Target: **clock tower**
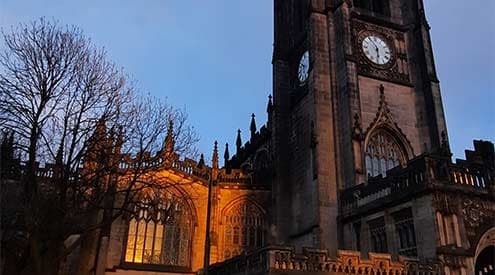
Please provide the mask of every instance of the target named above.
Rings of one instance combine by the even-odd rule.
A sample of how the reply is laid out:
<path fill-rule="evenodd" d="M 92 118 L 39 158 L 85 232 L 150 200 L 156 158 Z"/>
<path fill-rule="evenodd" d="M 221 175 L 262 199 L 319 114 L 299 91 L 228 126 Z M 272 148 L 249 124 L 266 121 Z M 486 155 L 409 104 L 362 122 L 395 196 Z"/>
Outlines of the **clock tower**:
<path fill-rule="evenodd" d="M 273 63 L 274 95 L 274 121 L 272 128 L 276 172 L 273 188 L 273 241 L 302 247 L 306 246 L 328 248 L 332 254 L 338 250 L 341 231 L 338 221 L 339 211 L 339 192 L 367 181 L 369 177 L 385 176 L 390 169 L 403 165 L 420 154 L 437 150 L 448 143 L 440 90 L 435 68 L 429 31 L 422 0 L 274 0 L 275 24 Z"/>

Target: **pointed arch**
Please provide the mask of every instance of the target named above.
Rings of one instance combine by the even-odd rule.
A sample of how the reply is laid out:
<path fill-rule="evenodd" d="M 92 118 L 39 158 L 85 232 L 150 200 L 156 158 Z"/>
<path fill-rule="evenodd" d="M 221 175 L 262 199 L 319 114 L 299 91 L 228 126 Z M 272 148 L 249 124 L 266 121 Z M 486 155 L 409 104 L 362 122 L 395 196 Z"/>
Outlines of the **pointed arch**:
<path fill-rule="evenodd" d="M 405 165 L 408 160 L 414 157 L 414 152 L 410 142 L 405 135 L 394 119 L 385 97 L 385 89 L 383 85 L 380 85 L 379 90 L 380 90 L 379 105 L 375 118 L 365 131 L 363 160 L 367 175 L 375 176 L 380 175 L 385 176 L 387 170 L 400 165 Z"/>
<path fill-rule="evenodd" d="M 196 210 L 190 198 L 185 191 L 177 186 L 172 186 L 159 193 L 155 193 L 145 192 L 133 206 L 132 214 L 128 218 L 127 234 L 125 239 L 123 261 L 127 263 L 149 265 L 160 265 L 184 267 L 190 267 L 192 256 L 192 247 L 194 232 L 197 221 L 196 215 Z"/>
<path fill-rule="evenodd" d="M 405 137 L 393 129 L 392 129 L 386 125 L 382 125 L 368 132 L 365 138 L 364 145 L 364 166 L 366 169 L 366 176 L 375 176 L 379 175 L 386 176 L 387 171 L 398 166 L 405 166 L 407 162 L 413 155 L 412 148 Z"/>
<path fill-rule="evenodd" d="M 265 231 L 265 210 L 253 199 L 248 196 L 240 196 L 229 203 L 221 210 L 221 222 L 223 234 L 223 256 L 224 260 L 250 250 L 262 247 L 264 245 Z"/>
<path fill-rule="evenodd" d="M 493 227 L 487 230 L 486 230 L 484 234 L 480 237 L 478 242 L 475 248 L 475 255 L 474 259 L 475 267 L 475 274 L 483 274 L 479 271 L 491 270 L 493 273 L 493 261 L 495 253 L 495 227 Z"/>
<path fill-rule="evenodd" d="M 251 196 L 246 195 L 242 195 L 235 198 L 225 205 L 221 211 L 221 216 L 225 218 L 226 213 L 232 209 L 235 206 L 241 202 L 245 201 L 255 206 L 263 213 L 263 216 L 266 212 L 265 210 L 262 206 L 258 201 Z"/>

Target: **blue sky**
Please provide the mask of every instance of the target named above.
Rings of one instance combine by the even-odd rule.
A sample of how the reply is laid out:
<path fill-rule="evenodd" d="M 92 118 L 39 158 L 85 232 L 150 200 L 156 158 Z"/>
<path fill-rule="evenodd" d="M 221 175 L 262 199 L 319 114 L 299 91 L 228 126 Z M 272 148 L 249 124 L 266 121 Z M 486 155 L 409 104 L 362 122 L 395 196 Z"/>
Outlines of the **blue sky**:
<path fill-rule="evenodd" d="M 0 0 L 0 26 L 4 29 L 21 22 L 27 22 L 42 16 L 55 19 L 64 24 L 74 24 L 83 29 L 96 45 L 106 48 L 110 59 L 122 66 L 137 82 L 140 89 L 159 97 L 167 98 L 171 104 L 185 109 L 189 114 L 189 118 L 201 137 L 199 148 L 208 157 L 211 153 L 213 141 L 234 144 L 237 128 L 242 129 L 244 140 L 248 138 L 250 114 L 254 112 L 257 116 L 258 126 L 265 122 L 267 97 L 271 92 L 271 60 L 273 37 L 272 0 L 266 0 L 88 0 Z M 472 147 L 472 138 L 495 140 L 495 1 L 471 0 L 468 6 L 464 0 L 425 0 L 427 14 L 432 30 L 432 39 L 452 148 L 456 157 L 463 157 L 463 149 Z"/>

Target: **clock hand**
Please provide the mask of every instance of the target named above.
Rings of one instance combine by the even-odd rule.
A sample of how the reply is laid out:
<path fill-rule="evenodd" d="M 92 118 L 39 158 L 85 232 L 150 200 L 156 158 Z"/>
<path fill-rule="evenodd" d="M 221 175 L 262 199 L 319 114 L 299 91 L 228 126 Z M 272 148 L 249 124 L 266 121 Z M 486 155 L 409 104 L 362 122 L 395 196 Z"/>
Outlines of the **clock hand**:
<path fill-rule="evenodd" d="M 379 48 L 378 46 L 372 38 L 369 39 L 374 46 L 377 54 L 377 62 L 379 58 Z"/>
<path fill-rule="evenodd" d="M 378 45 L 374 42 L 376 41 L 372 41 L 374 40 L 370 38 L 370 40 L 373 44 L 375 47 L 376 48 L 378 49 Z"/>

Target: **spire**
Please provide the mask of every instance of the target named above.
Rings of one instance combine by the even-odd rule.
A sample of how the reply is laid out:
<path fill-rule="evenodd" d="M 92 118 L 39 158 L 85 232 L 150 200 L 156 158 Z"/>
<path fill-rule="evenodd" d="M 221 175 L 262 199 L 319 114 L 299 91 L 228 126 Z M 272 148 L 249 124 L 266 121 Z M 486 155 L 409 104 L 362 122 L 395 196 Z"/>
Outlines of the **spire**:
<path fill-rule="evenodd" d="M 226 170 L 227 174 L 230 174 L 231 170 L 230 163 L 230 156 L 229 151 L 228 144 L 227 142 L 225 146 L 224 161 L 224 166 Z"/>
<path fill-rule="evenodd" d="M 225 146 L 224 158 L 227 162 L 230 158 L 229 147 L 227 146 L 229 146 L 227 142 Z"/>
<path fill-rule="evenodd" d="M 115 143 L 115 148 L 114 152 L 116 155 L 120 155 L 121 153 L 122 147 L 124 142 L 123 133 L 123 127 L 121 126 L 119 126 L 117 135 Z"/>
<path fill-rule="evenodd" d="M 96 128 L 92 136 L 89 138 L 88 143 L 89 145 L 87 149 L 88 155 L 87 154 L 88 161 L 98 162 L 98 158 L 102 155 L 104 155 L 108 145 L 107 143 L 108 139 L 107 138 L 106 127 L 106 123 L 104 117 L 101 117 L 96 124 Z"/>
<path fill-rule="evenodd" d="M 167 133 L 164 144 L 164 152 L 166 155 L 170 155 L 174 150 L 175 140 L 174 142 L 173 131 L 173 122 L 170 118 L 167 132 Z"/>
<path fill-rule="evenodd" d="M 216 181 L 218 177 L 219 162 L 218 151 L 218 143 L 216 140 L 214 143 L 214 147 L 212 159 L 212 165 L 211 176 L 211 180 Z"/>
<path fill-rule="evenodd" d="M 205 164 L 204 156 L 202 153 L 200 156 L 200 159 L 197 165 L 197 167 L 201 169 L 202 168 L 206 165 Z"/>
<path fill-rule="evenodd" d="M 106 130 L 106 125 L 105 120 L 103 117 L 98 120 L 94 136 L 95 140 L 95 141 L 99 140 L 104 137 Z"/>
<path fill-rule="evenodd" d="M 241 130 L 239 129 L 238 129 L 237 133 L 236 146 L 236 150 L 237 148 L 236 154 L 239 154 L 240 151 L 242 146 L 241 134 Z"/>
<path fill-rule="evenodd" d="M 56 154 L 55 159 L 55 163 L 57 166 L 61 166 L 63 161 L 63 145 L 64 147 L 63 140 L 59 147 Z"/>
<path fill-rule="evenodd" d="M 252 117 L 251 120 L 250 128 L 251 134 L 251 140 L 253 140 L 255 136 L 257 128 L 256 127 L 255 116 L 254 112 L 251 116 Z"/>
<path fill-rule="evenodd" d="M 4 176 L 5 175 L 11 175 L 14 163 L 14 134 L 11 130 L 9 135 L 9 131 L 3 131 L 3 135 L 2 140 L 0 147 L 0 163 L 3 165 L 0 165 L 0 177 Z"/>
<path fill-rule="evenodd" d="M 212 159 L 212 168 L 217 169 L 219 168 L 219 164 L 218 147 L 218 143 L 216 140 L 214 143 L 214 147 Z"/>

